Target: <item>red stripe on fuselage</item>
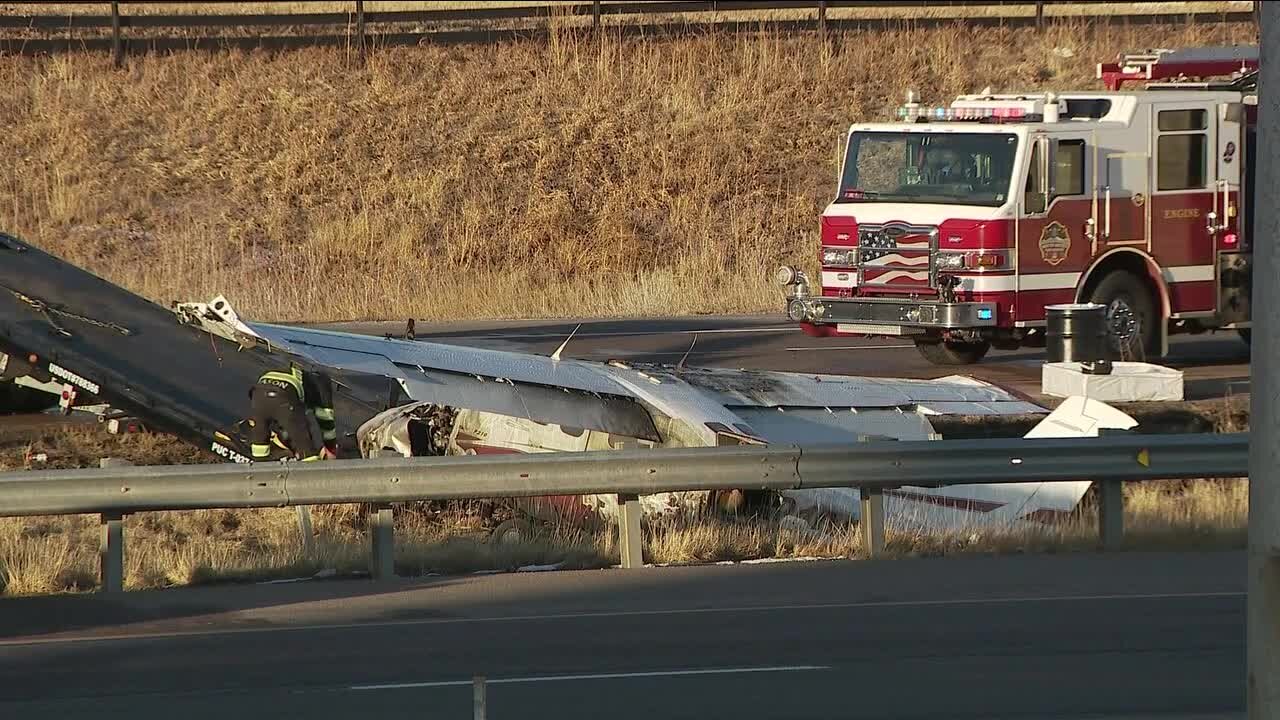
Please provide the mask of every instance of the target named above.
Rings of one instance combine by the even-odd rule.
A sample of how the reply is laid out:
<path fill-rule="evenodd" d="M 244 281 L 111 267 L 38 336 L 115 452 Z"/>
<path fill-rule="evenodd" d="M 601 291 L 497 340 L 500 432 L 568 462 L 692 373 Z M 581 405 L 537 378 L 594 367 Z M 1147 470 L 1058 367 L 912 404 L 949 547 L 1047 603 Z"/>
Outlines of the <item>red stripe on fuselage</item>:
<path fill-rule="evenodd" d="M 990 512 L 1003 507 L 1007 503 L 997 503 L 972 499 L 930 495 L 908 491 L 898 490 L 886 490 L 885 494 L 909 500 L 950 508 L 983 513 Z"/>

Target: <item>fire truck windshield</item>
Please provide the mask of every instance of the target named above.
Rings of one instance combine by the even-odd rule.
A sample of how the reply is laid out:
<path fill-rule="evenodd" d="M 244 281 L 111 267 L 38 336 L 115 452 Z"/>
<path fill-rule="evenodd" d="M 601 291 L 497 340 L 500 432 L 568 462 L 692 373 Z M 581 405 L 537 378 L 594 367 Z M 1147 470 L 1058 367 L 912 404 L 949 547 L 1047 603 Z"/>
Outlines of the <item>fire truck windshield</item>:
<path fill-rule="evenodd" d="M 906 202 L 993 206 L 1002 206 L 1010 196 L 1012 172 L 1018 141 L 1015 134 L 987 133 L 875 132 L 855 132 L 850 135 L 837 202 Z"/>

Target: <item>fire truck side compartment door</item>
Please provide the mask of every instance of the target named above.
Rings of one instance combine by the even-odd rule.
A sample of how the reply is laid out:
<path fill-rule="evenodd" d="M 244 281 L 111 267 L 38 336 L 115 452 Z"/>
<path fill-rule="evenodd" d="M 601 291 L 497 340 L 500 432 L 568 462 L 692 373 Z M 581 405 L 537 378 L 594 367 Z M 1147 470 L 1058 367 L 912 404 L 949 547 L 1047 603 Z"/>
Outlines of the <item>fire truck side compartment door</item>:
<path fill-rule="evenodd" d="M 1217 222 L 1224 232 L 1237 232 L 1239 227 L 1240 206 L 1239 195 L 1241 180 L 1241 168 L 1244 154 L 1241 119 L 1242 113 L 1233 113 L 1230 109 L 1232 103 L 1225 103 L 1220 106 L 1218 124 L 1216 162 L 1217 166 L 1216 180 L 1218 185 Z"/>
<path fill-rule="evenodd" d="M 1220 230 L 1215 239 L 1217 252 L 1215 273 L 1218 321 L 1225 324 L 1249 322 L 1251 316 L 1251 253 L 1246 246 L 1250 229 L 1246 223 L 1252 212 L 1254 185 L 1254 139 L 1251 128 L 1247 128 L 1243 102 L 1225 102 L 1219 105 L 1216 161 L 1217 167 L 1217 224 Z"/>

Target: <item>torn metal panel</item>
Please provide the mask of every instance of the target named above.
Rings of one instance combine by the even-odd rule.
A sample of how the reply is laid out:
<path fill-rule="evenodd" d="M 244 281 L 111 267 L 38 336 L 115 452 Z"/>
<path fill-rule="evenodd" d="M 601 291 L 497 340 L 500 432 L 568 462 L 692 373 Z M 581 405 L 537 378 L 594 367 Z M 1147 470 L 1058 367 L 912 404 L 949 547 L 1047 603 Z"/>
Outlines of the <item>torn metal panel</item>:
<path fill-rule="evenodd" d="M 695 388 L 673 374 L 651 374 L 626 367 L 610 366 L 607 370 L 622 385 L 632 392 L 636 398 L 672 421 L 672 431 L 680 436 L 680 443 L 686 446 L 714 446 L 718 444 L 720 427 L 763 442 L 763 438 L 746 420 L 722 403 Z"/>
<path fill-rule="evenodd" d="M 580 391 L 573 389 L 479 378 L 474 376 L 428 369 L 407 370 L 401 367 L 403 386 L 407 394 L 416 400 L 477 410 L 483 410 L 542 423 L 552 423 L 587 428 L 654 441 L 661 439 L 652 418 L 644 406 L 629 397 Z"/>
<path fill-rule="evenodd" d="M 490 412 L 462 410 L 443 416 L 439 407 L 429 403 L 417 402 L 381 413 L 364 424 L 357 434 L 365 457 L 375 457 L 387 450 L 407 457 L 428 454 L 466 455 L 559 452 L 581 452 L 651 446 L 654 444 L 585 428 L 546 424 Z M 526 514 L 550 522 L 566 522 L 577 525 L 588 525 L 616 518 L 618 505 L 614 495 L 593 494 L 578 496 L 551 496 L 514 499 L 516 506 Z M 652 494 L 640 498 L 642 511 L 648 515 L 664 515 L 685 511 L 695 511 L 705 505 L 711 494 L 705 491 L 684 491 Z M 429 443 L 421 439 L 427 435 L 448 437 L 444 446 L 437 439 Z M 449 427 L 430 427 L 431 422 L 449 422 Z"/>
<path fill-rule="evenodd" d="M 421 402 L 388 409 L 376 415 L 361 425 L 356 434 L 359 448 L 363 457 L 378 457 L 387 450 L 406 457 L 423 456 L 436 456 L 448 454 L 448 448 L 456 425 L 458 413 L 455 409 Z"/>

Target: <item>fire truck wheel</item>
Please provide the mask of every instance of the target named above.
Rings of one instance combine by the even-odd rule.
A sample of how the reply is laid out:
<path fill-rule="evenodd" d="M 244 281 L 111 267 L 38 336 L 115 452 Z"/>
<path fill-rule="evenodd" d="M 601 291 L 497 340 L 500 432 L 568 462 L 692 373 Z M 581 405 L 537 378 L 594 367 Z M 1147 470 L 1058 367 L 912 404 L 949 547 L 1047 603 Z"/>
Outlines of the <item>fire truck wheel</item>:
<path fill-rule="evenodd" d="M 937 365 L 964 365 L 973 364 L 981 360 L 987 353 L 991 346 L 989 342 L 964 342 L 929 340 L 916 340 L 916 346 L 921 355 L 930 362 Z"/>
<path fill-rule="evenodd" d="M 1116 360 L 1142 359 L 1157 354 L 1159 350 L 1155 347 L 1156 333 L 1155 306 L 1150 291 L 1141 279 L 1129 272 L 1115 271 L 1105 276 L 1093 289 L 1090 296 L 1092 302 L 1106 306 L 1106 311 L 1111 359 Z"/>
<path fill-rule="evenodd" d="M 536 539 L 541 536 L 540 528 L 533 523 L 523 518 L 507 519 L 490 533 L 488 542 L 495 545 L 499 544 L 516 543 L 523 541 L 527 542 Z"/>

